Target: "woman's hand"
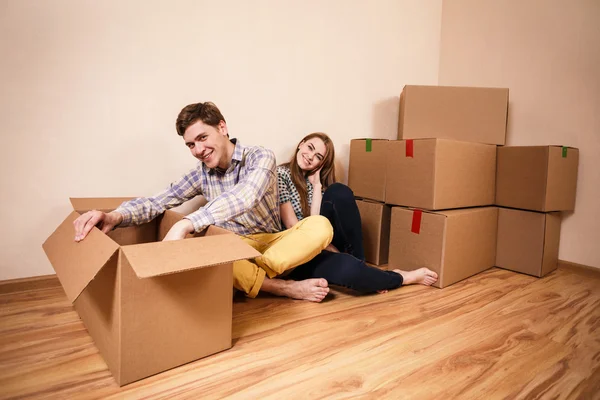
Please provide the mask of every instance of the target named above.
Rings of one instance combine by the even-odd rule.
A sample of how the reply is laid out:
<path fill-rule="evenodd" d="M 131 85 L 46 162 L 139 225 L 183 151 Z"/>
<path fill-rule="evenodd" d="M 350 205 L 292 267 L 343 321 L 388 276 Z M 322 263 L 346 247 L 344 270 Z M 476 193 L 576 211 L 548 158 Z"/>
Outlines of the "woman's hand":
<path fill-rule="evenodd" d="M 321 170 L 322 167 L 321 167 L 315 171 L 310 175 L 308 177 L 309 182 L 314 186 L 321 186 L 320 174 Z"/>

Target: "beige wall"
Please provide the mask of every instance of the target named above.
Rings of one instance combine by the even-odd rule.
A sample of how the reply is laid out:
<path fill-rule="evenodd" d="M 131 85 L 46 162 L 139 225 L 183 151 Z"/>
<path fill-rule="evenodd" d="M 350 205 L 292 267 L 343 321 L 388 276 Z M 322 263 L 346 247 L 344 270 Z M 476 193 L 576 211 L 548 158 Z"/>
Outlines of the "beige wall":
<path fill-rule="evenodd" d="M 2 201 L 0 211 L 1 280 L 54 273 L 41 250 L 41 243 L 70 211 L 68 196 L 103 196 L 152 195 L 195 164 L 174 129 L 174 120 L 181 107 L 192 102 L 212 100 L 222 109 L 232 134 L 247 144 L 260 144 L 273 148 L 280 162 L 285 161 L 302 135 L 314 131 L 327 131 L 335 141 L 344 180 L 350 139 L 356 137 L 395 138 L 398 95 L 404 83 L 438 84 L 441 1 L 359 0 L 148 1 L 0 0 L 0 129 L 4 149 L 1 164 Z"/>
<path fill-rule="evenodd" d="M 580 148 L 580 158 L 576 210 L 572 213 L 564 213 L 559 257 L 564 260 L 600 268 L 600 42 L 600 0 L 452 0 L 443 2 L 439 81 L 440 85 L 469 85 L 510 87 L 508 145 L 562 144 Z"/>

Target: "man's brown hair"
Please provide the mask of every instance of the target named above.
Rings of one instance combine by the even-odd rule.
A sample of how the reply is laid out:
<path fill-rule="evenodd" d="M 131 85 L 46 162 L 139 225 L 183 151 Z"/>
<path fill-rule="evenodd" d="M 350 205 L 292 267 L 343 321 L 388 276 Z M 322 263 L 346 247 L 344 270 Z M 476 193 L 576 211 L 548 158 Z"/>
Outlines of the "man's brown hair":
<path fill-rule="evenodd" d="M 203 103 L 196 103 L 185 106 L 180 112 L 176 121 L 176 128 L 178 135 L 183 136 L 187 128 L 200 120 L 205 124 L 218 128 L 220 121 L 226 122 L 220 111 L 214 103 L 210 102 L 205 102 Z"/>

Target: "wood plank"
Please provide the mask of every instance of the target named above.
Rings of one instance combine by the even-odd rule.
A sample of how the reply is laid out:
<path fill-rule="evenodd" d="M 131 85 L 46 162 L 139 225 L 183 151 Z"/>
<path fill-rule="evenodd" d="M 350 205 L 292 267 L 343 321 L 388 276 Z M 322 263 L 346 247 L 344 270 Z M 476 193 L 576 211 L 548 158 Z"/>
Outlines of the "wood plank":
<path fill-rule="evenodd" d="M 60 283 L 55 273 L 51 275 L 47 275 L 9 280 L 0 281 L 0 295 L 31 290 L 38 290 L 42 289 L 60 287 Z"/>
<path fill-rule="evenodd" d="M 116 384 L 80 320 L 60 288 L 35 290 L 0 295 L 0 398 L 173 398 L 340 398 L 355 397 L 380 398 L 598 398 L 600 371 L 600 346 L 598 324 L 600 320 L 600 280 L 562 267 L 541 279 L 495 268 L 442 290 L 420 286 L 405 287 L 382 295 L 356 296 L 347 291 L 334 290 L 325 302 L 318 304 L 260 295 L 257 299 L 235 297 L 233 328 L 234 345 L 231 349 L 120 388 Z"/>
<path fill-rule="evenodd" d="M 575 263 L 561 260 L 559 260 L 558 267 L 563 270 L 567 270 L 571 272 L 583 274 L 587 276 L 596 277 L 600 276 L 600 267 L 594 267 Z"/>
<path fill-rule="evenodd" d="M 546 369 L 537 374 L 528 384 L 513 393 L 514 398 L 582 399 L 600 399 L 600 368 L 599 364 L 600 356 L 598 349 L 584 345 L 579 345 Z"/>

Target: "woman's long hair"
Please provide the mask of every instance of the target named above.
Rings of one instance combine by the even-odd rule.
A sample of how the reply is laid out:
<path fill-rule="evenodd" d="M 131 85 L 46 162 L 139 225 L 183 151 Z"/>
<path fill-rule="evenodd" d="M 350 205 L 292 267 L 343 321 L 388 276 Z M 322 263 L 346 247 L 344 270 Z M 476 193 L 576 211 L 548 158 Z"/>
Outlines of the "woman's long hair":
<path fill-rule="evenodd" d="M 299 194 L 303 217 L 310 216 L 310 209 L 308 203 L 308 190 L 306 182 L 307 175 L 312 175 L 313 171 L 308 172 L 302 171 L 297 162 L 297 154 L 300 145 L 304 142 L 313 138 L 320 138 L 324 143 L 327 150 L 321 165 L 320 178 L 324 190 L 336 181 L 335 174 L 335 152 L 333 143 L 326 133 L 316 132 L 304 137 L 297 146 L 293 156 L 289 162 L 282 164 L 290 169 L 292 181 L 296 187 Z"/>

